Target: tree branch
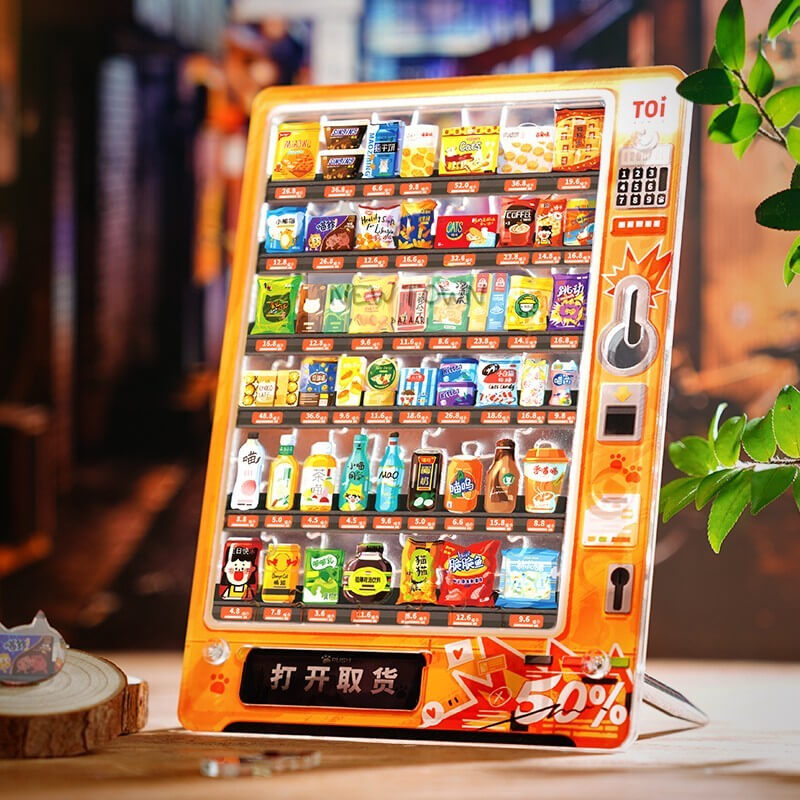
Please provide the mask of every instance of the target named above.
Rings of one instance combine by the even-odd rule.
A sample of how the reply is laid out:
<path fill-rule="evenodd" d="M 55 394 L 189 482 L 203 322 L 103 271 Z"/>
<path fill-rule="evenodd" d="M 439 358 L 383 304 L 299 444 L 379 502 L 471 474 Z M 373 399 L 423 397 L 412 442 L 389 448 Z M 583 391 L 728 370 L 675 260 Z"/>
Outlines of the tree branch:
<path fill-rule="evenodd" d="M 780 144 L 785 149 L 787 149 L 786 139 L 781 132 L 775 125 L 770 117 L 766 112 L 761 103 L 759 98 L 749 89 L 741 71 L 735 69 L 731 70 L 739 81 L 741 88 L 750 98 L 774 132 L 775 136 L 767 136 L 770 140 Z"/>

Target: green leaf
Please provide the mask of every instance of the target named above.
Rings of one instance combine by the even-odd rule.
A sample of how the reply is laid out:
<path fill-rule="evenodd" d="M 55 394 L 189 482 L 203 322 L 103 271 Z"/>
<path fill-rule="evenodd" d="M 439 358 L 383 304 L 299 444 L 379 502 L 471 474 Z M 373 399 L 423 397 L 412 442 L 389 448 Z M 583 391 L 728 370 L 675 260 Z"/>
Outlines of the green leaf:
<path fill-rule="evenodd" d="M 722 425 L 714 442 L 714 449 L 717 459 L 723 466 L 732 467 L 737 461 L 739 457 L 742 436 L 747 418 L 743 415 L 729 418 Z"/>
<path fill-rule="evenodd" d="M 764 104 L 764 109 L 766 113 L 777 127 L 781 128 L 791 123 L 800 111 L 800 86 L 790 86 L 779 91 L 767 98 Z"/>
<path fill-rule="evenodd" d="M 764 55 L 763 50 L 759 49 L 757 57 L 748 77 L 747 84 L 752 93 L 759 97 L 764 97 L 772 90 L 775 78 L 774 73 L 769 63 Z"/>
<path fill-rule="evenodd" d="M 712 447 L 719 431 L 719 422 L 723 413 L 728 406 L 725 402 L 718 404 L 711 421 L 709 425 L 708 434 L 708 440 Z"/>
<path fill-rule="evenodd" d="M 787 129 L 785 133 L 787 144 L 787 149 L 790 155 L 798 162 L 800 162 L 800 127 L 792 126 Z"/>
<path fill-rule="evenodd" d="M 731 480 L 743 470 L 740 469 L 724 469 L 713 472 L 702 479 L 697 489 L 695 497 L 695 503 L 697 510 L 701 510 L 722 488 L 725 484 Z"/>
<path fill-rule="evenodd" d="M 790 182 L 790 189 L 800 189 L 800 164 L 794 168 Z"/>
<path fill-rule="evenodd" d="M 787 286 L 790 284 L 796 275 L 800 274 L 800 236 L 798 236 L 791 245 L 786 257 L 783 270 L 784 281 Z"/>
<path fill-rule="evenodd" d="M 742 444 L 746 452 L 754 461 L 766 463 L 775 455 L 776 445 L 773 427 L 773 413 L 771 408 L 765 416 L 752 419 L 747 422 L 742 438 Z"/>
<path fill-rule="evenodd" d="M 764 227 L 783 230 L 800 230 L 800 188 L 791 188 L 775 193 L 764 200 L 756 207 L 755 214 L 756 221 Z"/>
<path fill-rule="evenodd" d="M 756 138 L 756 134 L 754 134 L 748 138 L 747 138 L 733 144 L 732 149 L 737 159 L 741 159 L 746 151 Z"/>
<path fill-rule="evenodd" d="M 719 553 L 722 543 L 741 515 L 750 500 L 750 490 L 751 470 L 744 470 L 732 480 L 726 484 L 714 500 L 709 516 L 707 529 L 709 542 L 714 552 Z"/>
<path fill-rule="evenodd" d="M 743 10 L 740 0 L 727 0 L 718 18 L 715 34 L 715 47 L 723 63 L 732 69 L 741 69 L 744 63 L 745 53 L 745 22 Z"/>
<path fill-rule="evenodd" d="M 761 123 L 761 114 L 752 104 L 739 103 L 728 107 L 713 116 L 709 122 L 707 130 L 708 135 L 711 140 L 720 143 L 734 143 L 750 137 L 756 133 Z"/>
<path fill-rule="evenodd" d="M 719 68 L 709 68 L 692 73 L 679 83 L 676 90 L 682 97 L 695 103 L 704 104 L 719 104 L 728 102 L 735 97 L 734 87 L 727 71 Z"/>
<path fill-rule="evenodd" d="M 659 502 L 659 509 L 664 523 L 668 522 L 671 518 L 691 502 L 702 478 L 696 477 L 675 479 L 661 488 Z"/>
<path fill-rule="evenodd" d="M 725 69 L 724 65 L 715 46 L 711 50 L 709 57 L 707 65 L 708 68 L 713 69 L 720 68 Z"/>
<path fill-rule="evenodd" d="M 675 467 L 690 476 L 705 476 L 717 466 L 717 461 L 711 445 L 706 439 L 696 436 L 688 436 L 669 444 L 668 452 L 669 458 Z"/>
<path fill-rule="evenodd" d="M 792 465 L 771 465 L 764 468 L 753 471 L 751 482 L 751 505 L 750 514 L 755 515 L 786 491 L 794 482 L 799 468 Z"/>
<path fill-rule="evenodd" d="M 770 17 L 767 34 L 770 39 L 774 39 L 783 32 L 789 30 L 793 24 L 797 21 L 800 8 L 800 0 L 780 0 Z"/>
<path fill-rule="evenodd" d="M 773 408 L 773 425 L 776 441 L 779 448 L 790 458 L 800 458 L 800 391 L 793 386 L 785 386 L 778 395 Z"/>

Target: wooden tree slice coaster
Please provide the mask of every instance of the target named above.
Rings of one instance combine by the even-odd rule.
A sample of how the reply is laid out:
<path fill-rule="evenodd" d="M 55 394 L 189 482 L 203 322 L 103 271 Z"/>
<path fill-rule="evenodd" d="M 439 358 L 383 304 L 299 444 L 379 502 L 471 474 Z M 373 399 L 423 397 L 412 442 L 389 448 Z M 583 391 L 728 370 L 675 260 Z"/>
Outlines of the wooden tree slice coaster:
<path fill-rule="evenodd" d="M 0 686 L 0 758 L 75 756 L 100 748 L 120 734 L 138 730 L 146 723 L 147 707 L 147 684 L 141 681 L 129 683 L 124 673 L 111 662 L 78 650 L 68 649 L 62 670 L 51 679 L 29 686 Z"/>

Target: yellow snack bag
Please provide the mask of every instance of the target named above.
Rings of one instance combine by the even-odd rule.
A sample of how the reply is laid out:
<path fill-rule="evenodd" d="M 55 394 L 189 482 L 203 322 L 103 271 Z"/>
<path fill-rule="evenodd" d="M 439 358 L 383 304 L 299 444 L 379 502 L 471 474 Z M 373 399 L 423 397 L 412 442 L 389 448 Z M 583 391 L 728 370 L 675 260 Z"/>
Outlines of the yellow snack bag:
<path fill-rule="evenodd" d="M 339 359 L 336 381 L 336 394 L 335 405 L 340 406 L 357 406 L 361 404 L 362 394 L 365 388 L 366 357 L 342 355 Z"/>
<path fill-rule="evenodd" d="M 437 125 L 429 124 L 413 124 L 405 127 L 401 157 L 400 170 L 400 176 L 408 178 L 419 178 L 431 176 L 434 170 L 436 151 L 438 140 L 439 130 Z"/>
<path fill-rule="evenodd" d="M 350 334 L 373 333 L 387 333 L 393 331 L 393 311 L 396 276 L 378 278 L 367 275 L 356 275 L 351 283 L 353 287 L 350 320 L 348 331 Z"/>
<path fill-rule="evenodd" d="M 510 280 L 507 304 L 505 329 L 511 331 L 538 331 L 546 329 L 548 316 L 553 290 L 553 277 L 535 277 L 527 275 L 514 275 Z"/>
<path fill-rule="evenodd" d="M 301 123 L 283 123 L 278 126 L 278 132 L 272 176 L 272 180 L 278 181 L 285 180 L 310 180 L 314 178 L 319 144 L 320 126 L 318 122 L 303 122 Z"/>
<path fill-rule="evenodd" d="M 497 167 L 499 144 L 499 126 L 467 126 L 442 129 L 439 174 L 446 175 L 464 175 L 478 173 L 495 172 Z"/>

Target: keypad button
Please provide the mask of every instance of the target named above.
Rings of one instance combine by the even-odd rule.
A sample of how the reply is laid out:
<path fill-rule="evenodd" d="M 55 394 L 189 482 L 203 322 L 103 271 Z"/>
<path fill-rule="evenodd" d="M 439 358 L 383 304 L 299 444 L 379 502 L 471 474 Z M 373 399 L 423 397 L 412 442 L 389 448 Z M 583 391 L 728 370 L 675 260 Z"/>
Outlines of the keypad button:
<path fill-rule="evenodd" d="M 637 193 L 642 191 L 642 180 L 634 180 L 631 184 L 631 191 Z"/>
<path fill-rule="evenodd" d="M 647 167 L 645 176 L 649 179 L 653 179 L 656 177 L 657 173 L 657 168 L 653 166 Z"/>
<path fill-rule="evenodd" d="M 657 205 L 660 206 L 665 206 L 666 204 L 666 193 L 659 193 L 657 196 Z"/>
<path fill-rule="evenodd" d="M 641 205 L 641 196 L 638 194 L 636 194 L 631 196 L 630 201 L 631 206 L 637 206 Z"/>
<path fill-rule="evenodd" d="M 643 173 L 644 171 L 642 167 L 635 167 L 633 170 L 633 178 L 636 179 L 640 179 L 643 177 Z"/>
<path fill-rule="evenodd" d="M 649 206 L 653 206 L 655 199 L 654 193 L 648 193 L 644 195 L 644 205 Z"/>
<path fill-rule="evenodd" d="M 616 207 L 622 207 L 627 205 L 627 195 L 623 194 L 618 194 L 616 198 Z"/>
<path fill-rule="evenodd" d="M 655 192 L 656 188 L 656 180 L 645 180 L 645 191 L 650 192 Z"/>
<path fill-rule="evenodd" d="M 627 180 L 630 176 L 630 170 L 626 167 L 621 167 L 618 172 L 618 176 L 619 180 Z"/>
<path fill-rule="evenodd" d="M 629 185 L 627 181 L 619 181 L 617 186 L 618 192 L 627 193 L 629 189 Z"/>

